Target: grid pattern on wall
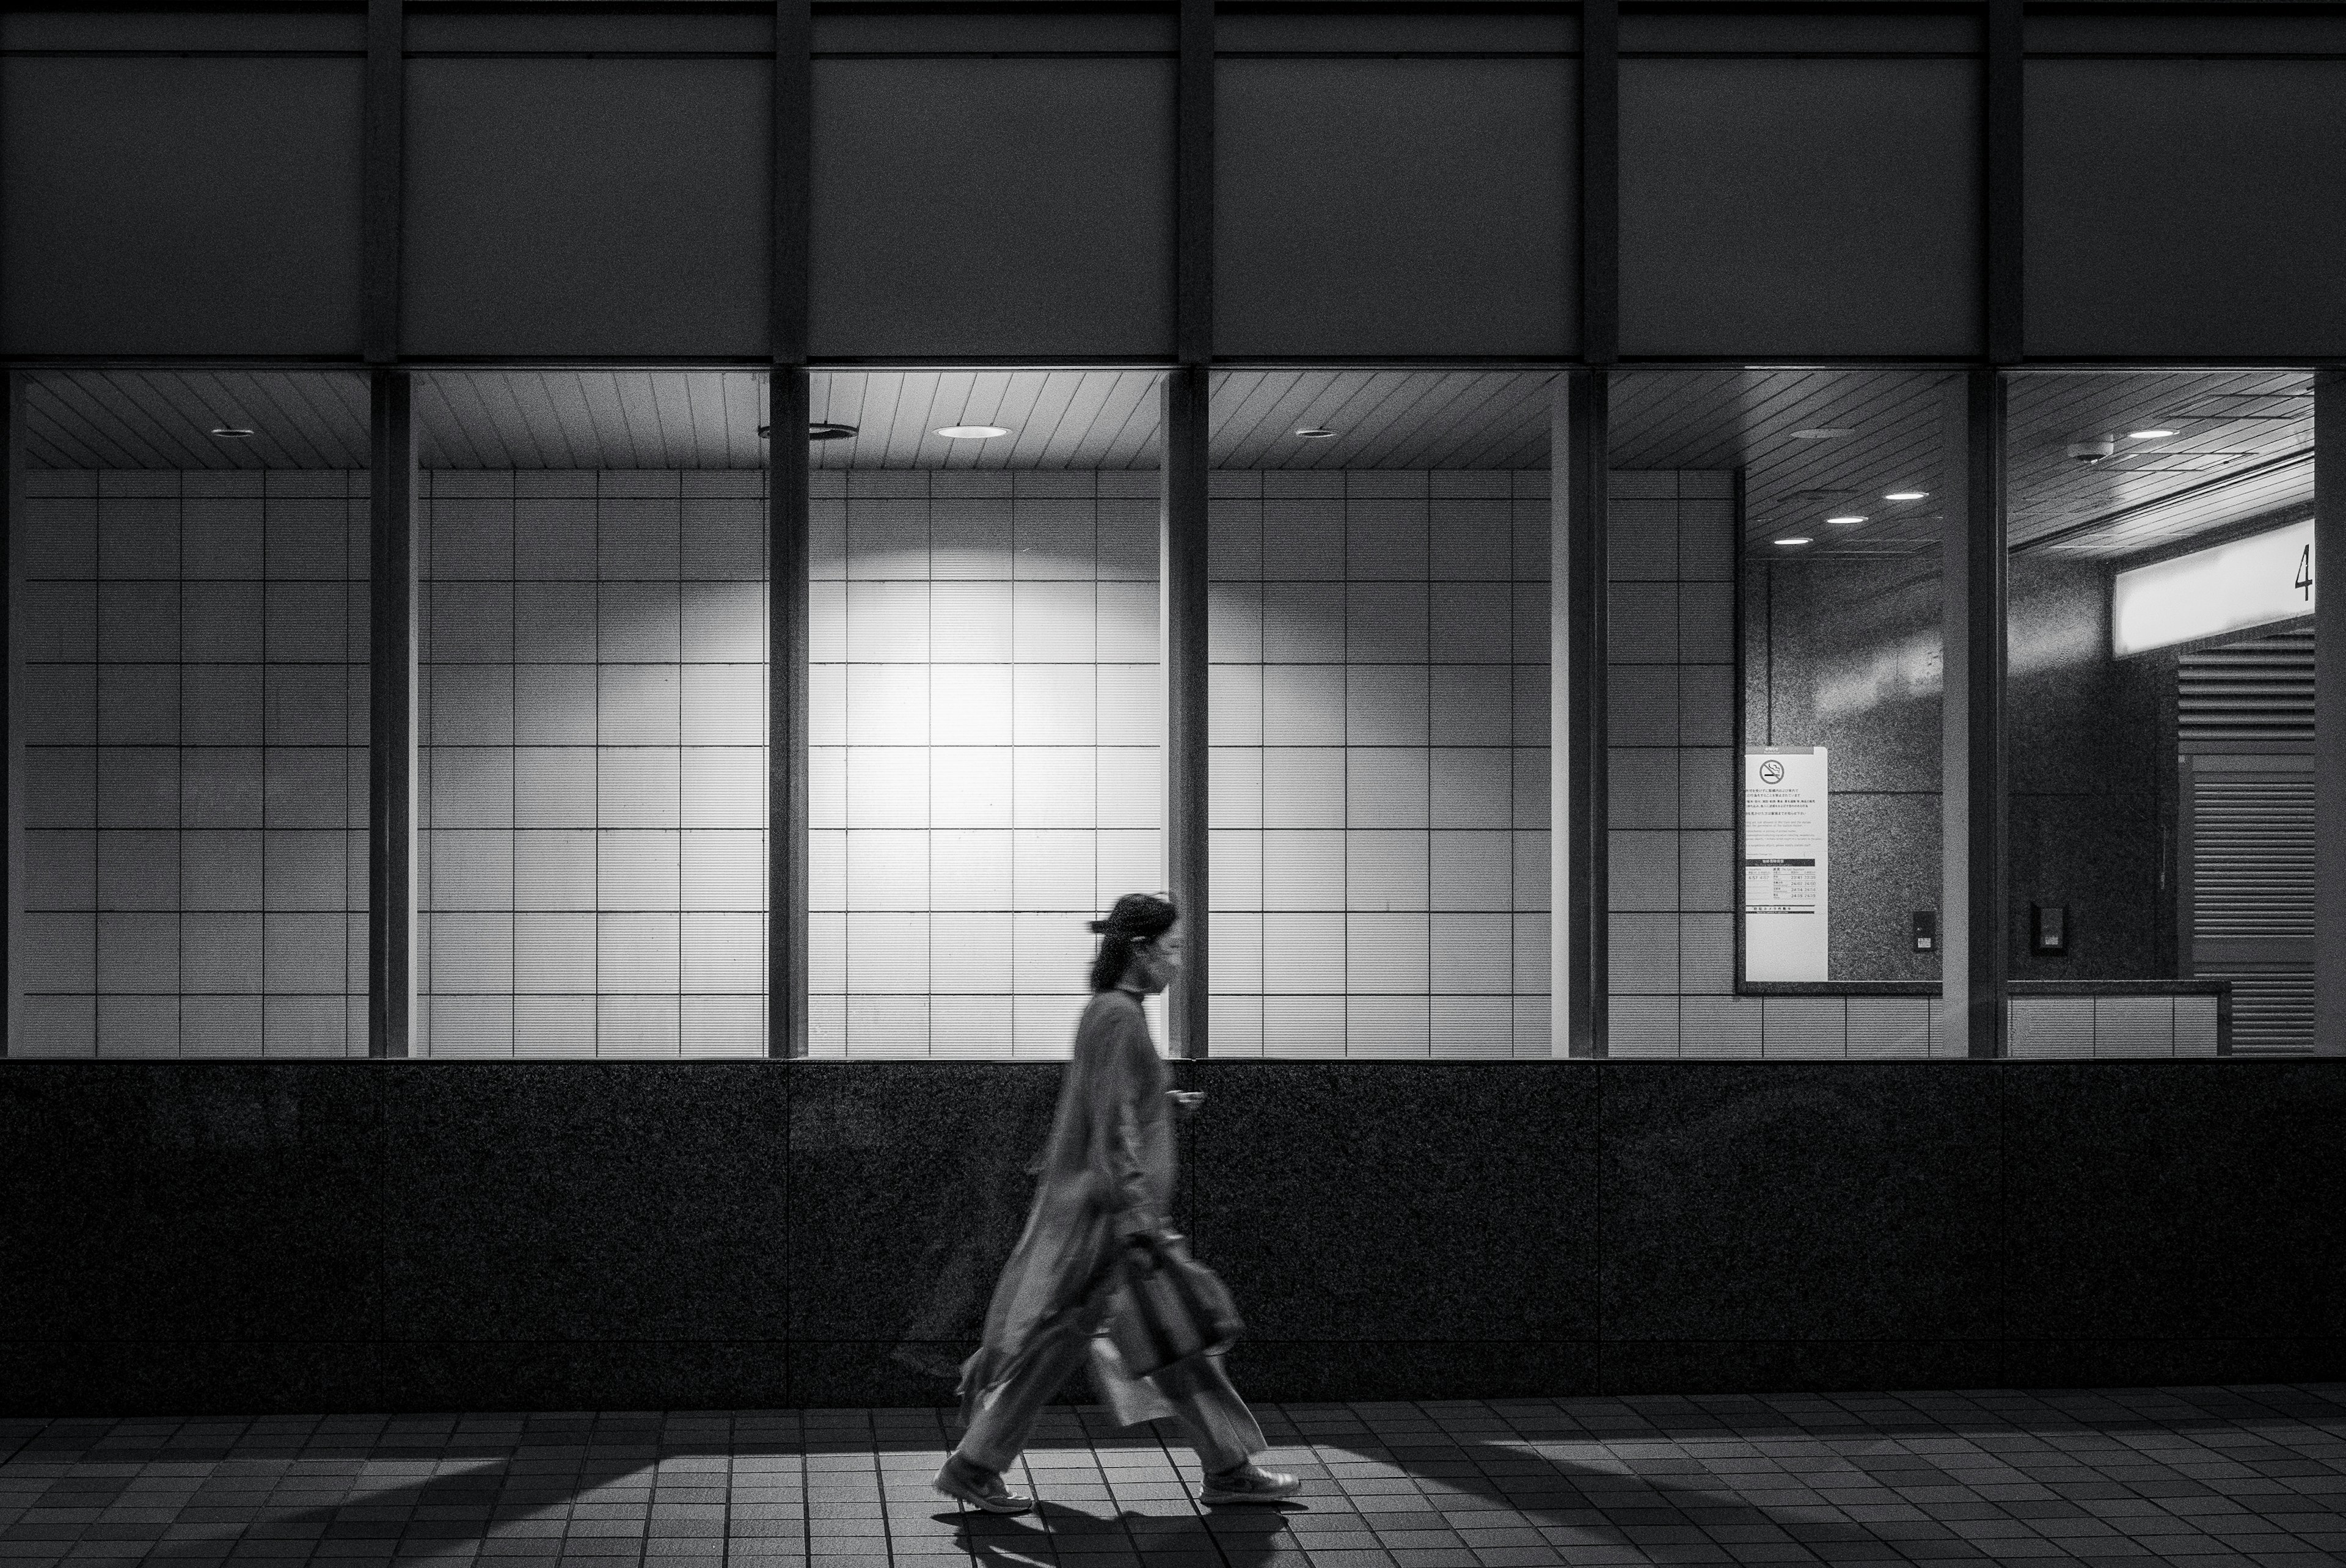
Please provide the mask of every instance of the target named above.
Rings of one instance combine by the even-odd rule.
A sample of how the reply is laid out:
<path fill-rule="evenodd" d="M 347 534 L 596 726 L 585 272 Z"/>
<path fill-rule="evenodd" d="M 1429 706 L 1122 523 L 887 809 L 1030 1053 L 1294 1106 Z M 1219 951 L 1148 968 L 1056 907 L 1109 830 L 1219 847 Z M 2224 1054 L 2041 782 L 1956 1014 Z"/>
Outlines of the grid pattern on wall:
<path fill-rule="evenodd" d="M 2219 1027 L 2219 1004 L 2217 997 L 2198 995 L 2097 996 L 2021 996 L 2011 999 L 2008 1054 L 2016 1058 L 2205 1056 L 2216 1054 Z"/>
<path fill-rule="evenodd" d="M 831 1056 L 1066 1056 L 1086 991 L 1087 921 L 1124 891 L 1161 889 L 1162 715 L 1158 572 L 1159 484 L 1155 471 L 1001 471 L 851 470 L 813 474 L 810 898 L 810 1054 Z"/>
<path fill-rule="evenodd" d="M 1933 1000 L 1923 996 L 1736 995 L 1734 815 L 1737 809 L 1734 474 L 1724 471 L 1614 473 L 1608 514 L 1608 1051 L 1613 1056 L 1802 1058 L 1923 1056 L 1933 1054 Z M 1938 1054 L 1963 1054 L 1961 1039 L 1943 1030 Z"/>
<path fill-rule="evenodd" d="M 362 472 L 246 471 L 33 471 L 25 474 L 20 616 L 26 777 L 23 1026 L 10 1048 L 27 1056 L 362 1055 L 366 1051 L 367 486 Z"/>
<path fill-rule="evenodd" d="M 1210 869 L 1213 903 L 1211 1052 L 1218 1056 L 1470 1056 L 1549 1055 L 1549 488 L 1544 471 L 1217 471 L 1210 496 Z"/>
<path fill-rule="evenodd" d="M 762 471 L 428 471 L 417 557 L 421 585 L 418 814 L 421 831 L 417 1053 L 438 1056 L 756 1055 L 765 1052 L 767 525 Z"/>

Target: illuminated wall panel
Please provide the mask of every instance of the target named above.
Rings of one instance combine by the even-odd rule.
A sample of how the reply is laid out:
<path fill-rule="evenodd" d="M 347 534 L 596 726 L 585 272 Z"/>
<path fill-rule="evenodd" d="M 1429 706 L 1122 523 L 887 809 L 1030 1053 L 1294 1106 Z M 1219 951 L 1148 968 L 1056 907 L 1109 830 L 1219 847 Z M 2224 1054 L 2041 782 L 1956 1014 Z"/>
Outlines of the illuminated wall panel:
<path fill-rule="evenodd" d="M 1155 472 L 848 470 L 814 474 L 810 1045 L 814 1055 L 1065 1056 L 1083 1002 L 1092 940 L 1084 924 L 1121 892 L 1161 889 L 1161 703 L 1157 565 L 1159 481 Z"/>
<path fill-rule="evenodd" d="M 761 471 L 551 471 L 426 473 L 418 802 L 423 836 L 418 1053 L 440 1056 L 752 1055 L 764 1054 L 766 734 L 765 510 Z"/>

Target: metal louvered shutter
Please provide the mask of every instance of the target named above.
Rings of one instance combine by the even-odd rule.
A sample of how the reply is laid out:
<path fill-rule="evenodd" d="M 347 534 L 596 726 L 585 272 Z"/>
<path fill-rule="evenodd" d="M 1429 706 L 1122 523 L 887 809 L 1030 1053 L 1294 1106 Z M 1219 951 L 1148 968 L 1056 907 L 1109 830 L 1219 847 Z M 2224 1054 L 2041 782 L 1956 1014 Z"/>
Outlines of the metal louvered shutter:
<path fill-rule="evenodd" d="M 2314 642 L 2310 629 L 2299 629 L 2181 655 L 2178 659 L 2178 718 L 2179 748 L 2186 752 L 2310 750 L 2313 737 Z"/>
<path fill-rule="evenodd" d="M 2182 752 L 2186 908 L 2194 975 L 2232 982 L 2231 1039 L 2235 1054 L 2305 1054 L 2312 1048 L 2312 933 L 2314 832 L 2312 759 L 2313 642 L 2310 630 L 2297 630 L 2181 656 L 2178 661 L 2178 748 Z"/>

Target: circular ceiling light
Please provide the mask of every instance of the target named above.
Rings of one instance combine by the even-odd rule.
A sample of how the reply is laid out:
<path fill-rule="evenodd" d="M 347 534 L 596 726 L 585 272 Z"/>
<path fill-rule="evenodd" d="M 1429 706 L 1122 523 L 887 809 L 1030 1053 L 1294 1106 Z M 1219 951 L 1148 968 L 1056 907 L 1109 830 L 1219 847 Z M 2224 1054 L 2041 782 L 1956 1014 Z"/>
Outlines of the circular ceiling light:
<path fill-rule="evenodd" d="M 1909 502 L 1927 498 L 1928 492 L 1909 490 L 1884 494 L 1883 499 L 1893 502 Z"/>
<path fill-rule="evenodd" d="M 1828 517 L 1825 521 L 1830 524 L 1838 525 L 1851 525 L 1862 524 L 1869 520 L 1867 516 L 1862 514 L 1843 514 Z"/>
<path fill-rule="evenodd" d="M 1821 440 L 1845 438 L 1856 433 L 1853 427 L 1813 427 L 1790 432 L 1791 439 L 1809 440 Z"/>
<path fill-rule="evenodd" d="M 1813 543 L 1812 536 L 1794 535 L 1776 538 L 1771 542 L 1779 546 L 1787 547 L 1803 546 Z"/>
<path fill-rule="evenodd" d="M 938 436 L 952 440 L 985 440 L 1008 435 L 1012 432 L 1006 427 L 979 424 L 975 425 L 957 425 L 937 428 L 934 433 Z"/>
<path fill-rule="evenodd" d="M 2128 432 L 2128 438 L 2136 440 L 2152 440 L 2171 437 L 2178 433 L 2177 430 L 2159 428 L 2149 428 Z"/>
<path fill-rule="evenodd" d="M 224 424 L 211 428 L 209 433 L 215 438 L 241 440 L 252 438 L 256 433 L 255 429 L 236 425 Z"/>
<path fill-rule="evenodd" d="M 1297 437 L 1315 440 L 1334 438 L 1338 433 L 1331 429 L 1321 427 L 1299 427 L 1292 433 Z"/>

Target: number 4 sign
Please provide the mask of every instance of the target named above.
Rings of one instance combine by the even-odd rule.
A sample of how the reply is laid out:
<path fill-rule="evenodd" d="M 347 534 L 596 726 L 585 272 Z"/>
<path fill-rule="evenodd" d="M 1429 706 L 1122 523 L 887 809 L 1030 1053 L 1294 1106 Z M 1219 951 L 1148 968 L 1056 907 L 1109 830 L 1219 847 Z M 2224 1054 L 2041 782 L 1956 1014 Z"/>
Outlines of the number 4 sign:
<path fill-rule="evenodd" d="M 2112 630 L 2114 653 L 2122 656 L 2296 619 L 2310 614 L 2315 606 L 2316 561 L 2312 519 L 2115 575 L 2112 588 Z"/>

